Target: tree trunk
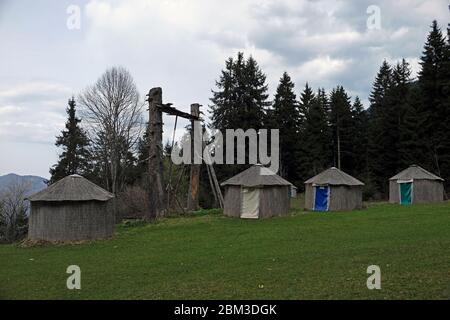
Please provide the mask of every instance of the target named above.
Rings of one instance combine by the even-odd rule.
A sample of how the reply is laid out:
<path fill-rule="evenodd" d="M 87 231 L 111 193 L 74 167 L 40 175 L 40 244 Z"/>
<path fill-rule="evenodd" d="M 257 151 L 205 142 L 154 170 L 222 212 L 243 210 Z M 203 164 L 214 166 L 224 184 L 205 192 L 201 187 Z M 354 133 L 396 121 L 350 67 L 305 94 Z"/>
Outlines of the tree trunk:
<path fill-rule="evenodd" d="M 191 156 L 190 177 L 190 181 L 188 197 L 187 202 L 187 211 L 193 211 L 198 210 L 199 204 L 198 197 L 199 199 L 199 185 L 200 173 L 201 165 L 194 163 L 196 149 L 195 148 L 194 137 L 196 132 L 194 131 L 199 129 L 199 125 L 195 126 L 195 121 L 191 121 L 191 130 L 192 128 L 191 137 Z M 198 117 L 200 116 L 199 104 L 191 104 L 191 114 Z"/>
<path fill-rule="evenodd" d="M 149 93 L 148 97 L 149 107 L 149 173 L 148 177 L 149 181 L 150 203 L 150 209 L 146 217 L 147 221 L 165 214 L 165 206 L 163 186 L 163 174 L 162 151 L 162 111 L 158 108 L 162 103 L 162 88 L 152 88 Z"/>

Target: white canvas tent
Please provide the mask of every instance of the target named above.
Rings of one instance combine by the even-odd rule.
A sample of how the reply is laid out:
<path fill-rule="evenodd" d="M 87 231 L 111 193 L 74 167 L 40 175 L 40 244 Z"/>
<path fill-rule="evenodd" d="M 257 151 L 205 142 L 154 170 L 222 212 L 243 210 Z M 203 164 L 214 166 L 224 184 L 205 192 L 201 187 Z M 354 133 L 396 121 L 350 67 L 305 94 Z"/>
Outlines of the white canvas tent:
<path fill-rule="evenodd" d="M 228 216 L 237 217 L 247 219 L 255 219 L 274 216 L 284 215 L 288 213 L 290 205 L 291 190 L 292 184 L 261 165 L 255 165 L 220 184 L 225 187 L 224 206 L 224 214 Z"/>

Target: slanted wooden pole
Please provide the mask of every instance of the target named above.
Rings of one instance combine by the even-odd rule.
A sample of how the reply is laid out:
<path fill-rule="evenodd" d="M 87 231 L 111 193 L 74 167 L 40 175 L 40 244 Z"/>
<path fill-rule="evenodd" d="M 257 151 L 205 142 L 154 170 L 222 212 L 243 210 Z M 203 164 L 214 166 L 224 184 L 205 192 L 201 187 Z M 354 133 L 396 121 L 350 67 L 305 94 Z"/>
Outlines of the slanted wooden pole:
<path fill-rule="evenodd" d="M 149 149 L 149 165 L 148 169 L 149 193 L 151 203 L 150 210 L 146 217 L 148 220 L 162 216 L 166 213 L 165 206 L 165 198 L 163 184 L 163 176 L 162 149 L 163 151 L 162 140 L 163 127 L 162 116 L 162 112 L 159 107 L 162 103 L 162 88 L 152 88 L 148 94 L 149 110 L 149 140 L 150 144 Z"/>
<path fill-rule="evenodd" d="M 193 211 L 198 210 L 199 204 L 198 197 L 199 199 L 199 184 L 201 164 L 194 163 L 195 156 L 194 152 L 196 152 L 194 142 L 194 134 L 200 134 L 195 132 L 194 128 L 199 130 L 199 125 L 196 126 L 194 120 L 191 120 L 191 157 L 190 176 L 190 180 L 188 196 L 187 201 L 187 211 Z M 200 116 L 200 104 L 191 104 L 191 115 L 198 117 Z M 203 155 L 199 155 L 200 157 Z M 202 143 L 201 141 L 198 142 Z"/>

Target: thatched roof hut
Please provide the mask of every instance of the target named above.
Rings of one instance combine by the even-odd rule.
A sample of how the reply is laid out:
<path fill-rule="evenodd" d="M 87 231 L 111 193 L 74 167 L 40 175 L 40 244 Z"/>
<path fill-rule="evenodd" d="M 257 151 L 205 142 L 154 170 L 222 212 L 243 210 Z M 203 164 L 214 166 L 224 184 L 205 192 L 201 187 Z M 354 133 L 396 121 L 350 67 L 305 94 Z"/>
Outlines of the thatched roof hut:
<path fill-rule="evenodd" d="M 231 217 L 250 218 L 255 219 L 276 216 L 287 215 L 290 207 L 290 197 L 292 184 L 262 165 L 257 164 L 222 183 L 221 186 L 225 186 L 224 205 L 224 214 Z"/>
<path fill-rule="evenodd" d="M 361 181 L 334 167 L 332 167 L 313 177 L 305 181 L 305 209 L 317 211 L 326 211 L 349 210 L 357 209 L 362 207 L 362 187 L 365 185 Z"/>
<path fill-rule="evenodd" d="M 411 166 L 389 179 L 389 203 L 398 203 L 406 205 L 414 203 L 441 202 L 444 198 L 444 189 L 443 185 L 444 179 L 416 165 L 411 165 Z"/>
<path fill-rule="evenodd" d="M 89 240 L 105 238 L 112 236 L 114 232 L 115 219 L 113 209 L 110 200 L 115 196 L 86 179 L 78 175 L 72 175 L 62 179 L 43 190 L 33 195 L 28 198 L 31 204 L 31 211 L 29 221 L 29 227 L 28 238 L 32 240 L 59 241 L 70 241 Z"/>

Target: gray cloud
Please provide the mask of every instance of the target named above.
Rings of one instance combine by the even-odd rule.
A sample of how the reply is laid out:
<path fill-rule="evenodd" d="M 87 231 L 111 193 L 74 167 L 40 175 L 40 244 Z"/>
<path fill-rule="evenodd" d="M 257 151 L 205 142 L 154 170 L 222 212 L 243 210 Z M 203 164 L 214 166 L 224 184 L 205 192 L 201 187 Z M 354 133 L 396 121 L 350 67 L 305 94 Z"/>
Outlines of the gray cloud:
<path fill-rule="evenodd" d="M 65 110 L 67 98 L 71 96 L 71 89 L 57 84 L 41 82 L 30 82 L 28 83 L 22 83 L 12 86 L 7 86 L 0 88 L 0 140 L 7 141 L 43 143 L 45 144 L 54 143 L 55 133 L 62 128 L 65 120 Z"/>
<path fill-rule="evenodd" d="M 0 36 L 3 49 L 0 53 L 0 150 L 9 149 L 13 159 L 6 164 L 0 162 L 0 170 L 18 171 L 26 166 L 33 170 L 27 173 L 45 174 L 56 157 L 54 138 L 64 126 L 67 99 L 95 81 L 108 66 L 119 65 L 126 67 L 134 77 L 143 98 L 150 88 L 156 86 L 163 87 L 164 101 L 173 103 L 186 112 L 194 101 L 203 104 L 206 111 L 212 89 L 226 58 L 236 55 L 238 50 L 254 56 L 266 74 L 272 95 L 283 71 L 288 71 L 296 82 L 297 95 L 307 81 L 314 87 L 324 87 L 329 90 L 338 84 L 343 85 L 353 96 L 358 95 L 366 102 L 373 79 L 383 59 L 394 62 L 404 56 L 411 61 L 415 70 L 431 21 L 437 18 L 443 28 L 448 20 L 447 2 L 443 0 L 430 1 L 410 0 L 389 1 L 281 0 L 218 1 L 202 0 L 173 0 L 169 1 L 145 0 L 126 1 L 122 0 L 42 1 L 0 1 Z M 82 13 L 81 30 L 71 31 L 66 28 L 66 9 L 69 4 L 79 4 Z M 372 4 L 380 6 L 382 30 L 367 30 L 367 7 Z M 13 143 L 37 152 L 36 156 L 43 160 L 38 165 L 17 159 L 24 154 L 11 150 Z M 174 122 L 173 117 L 165 117 L 165 140 L 170 139 Z M 188 123 L 180 122 L 179 129 Z"/>

